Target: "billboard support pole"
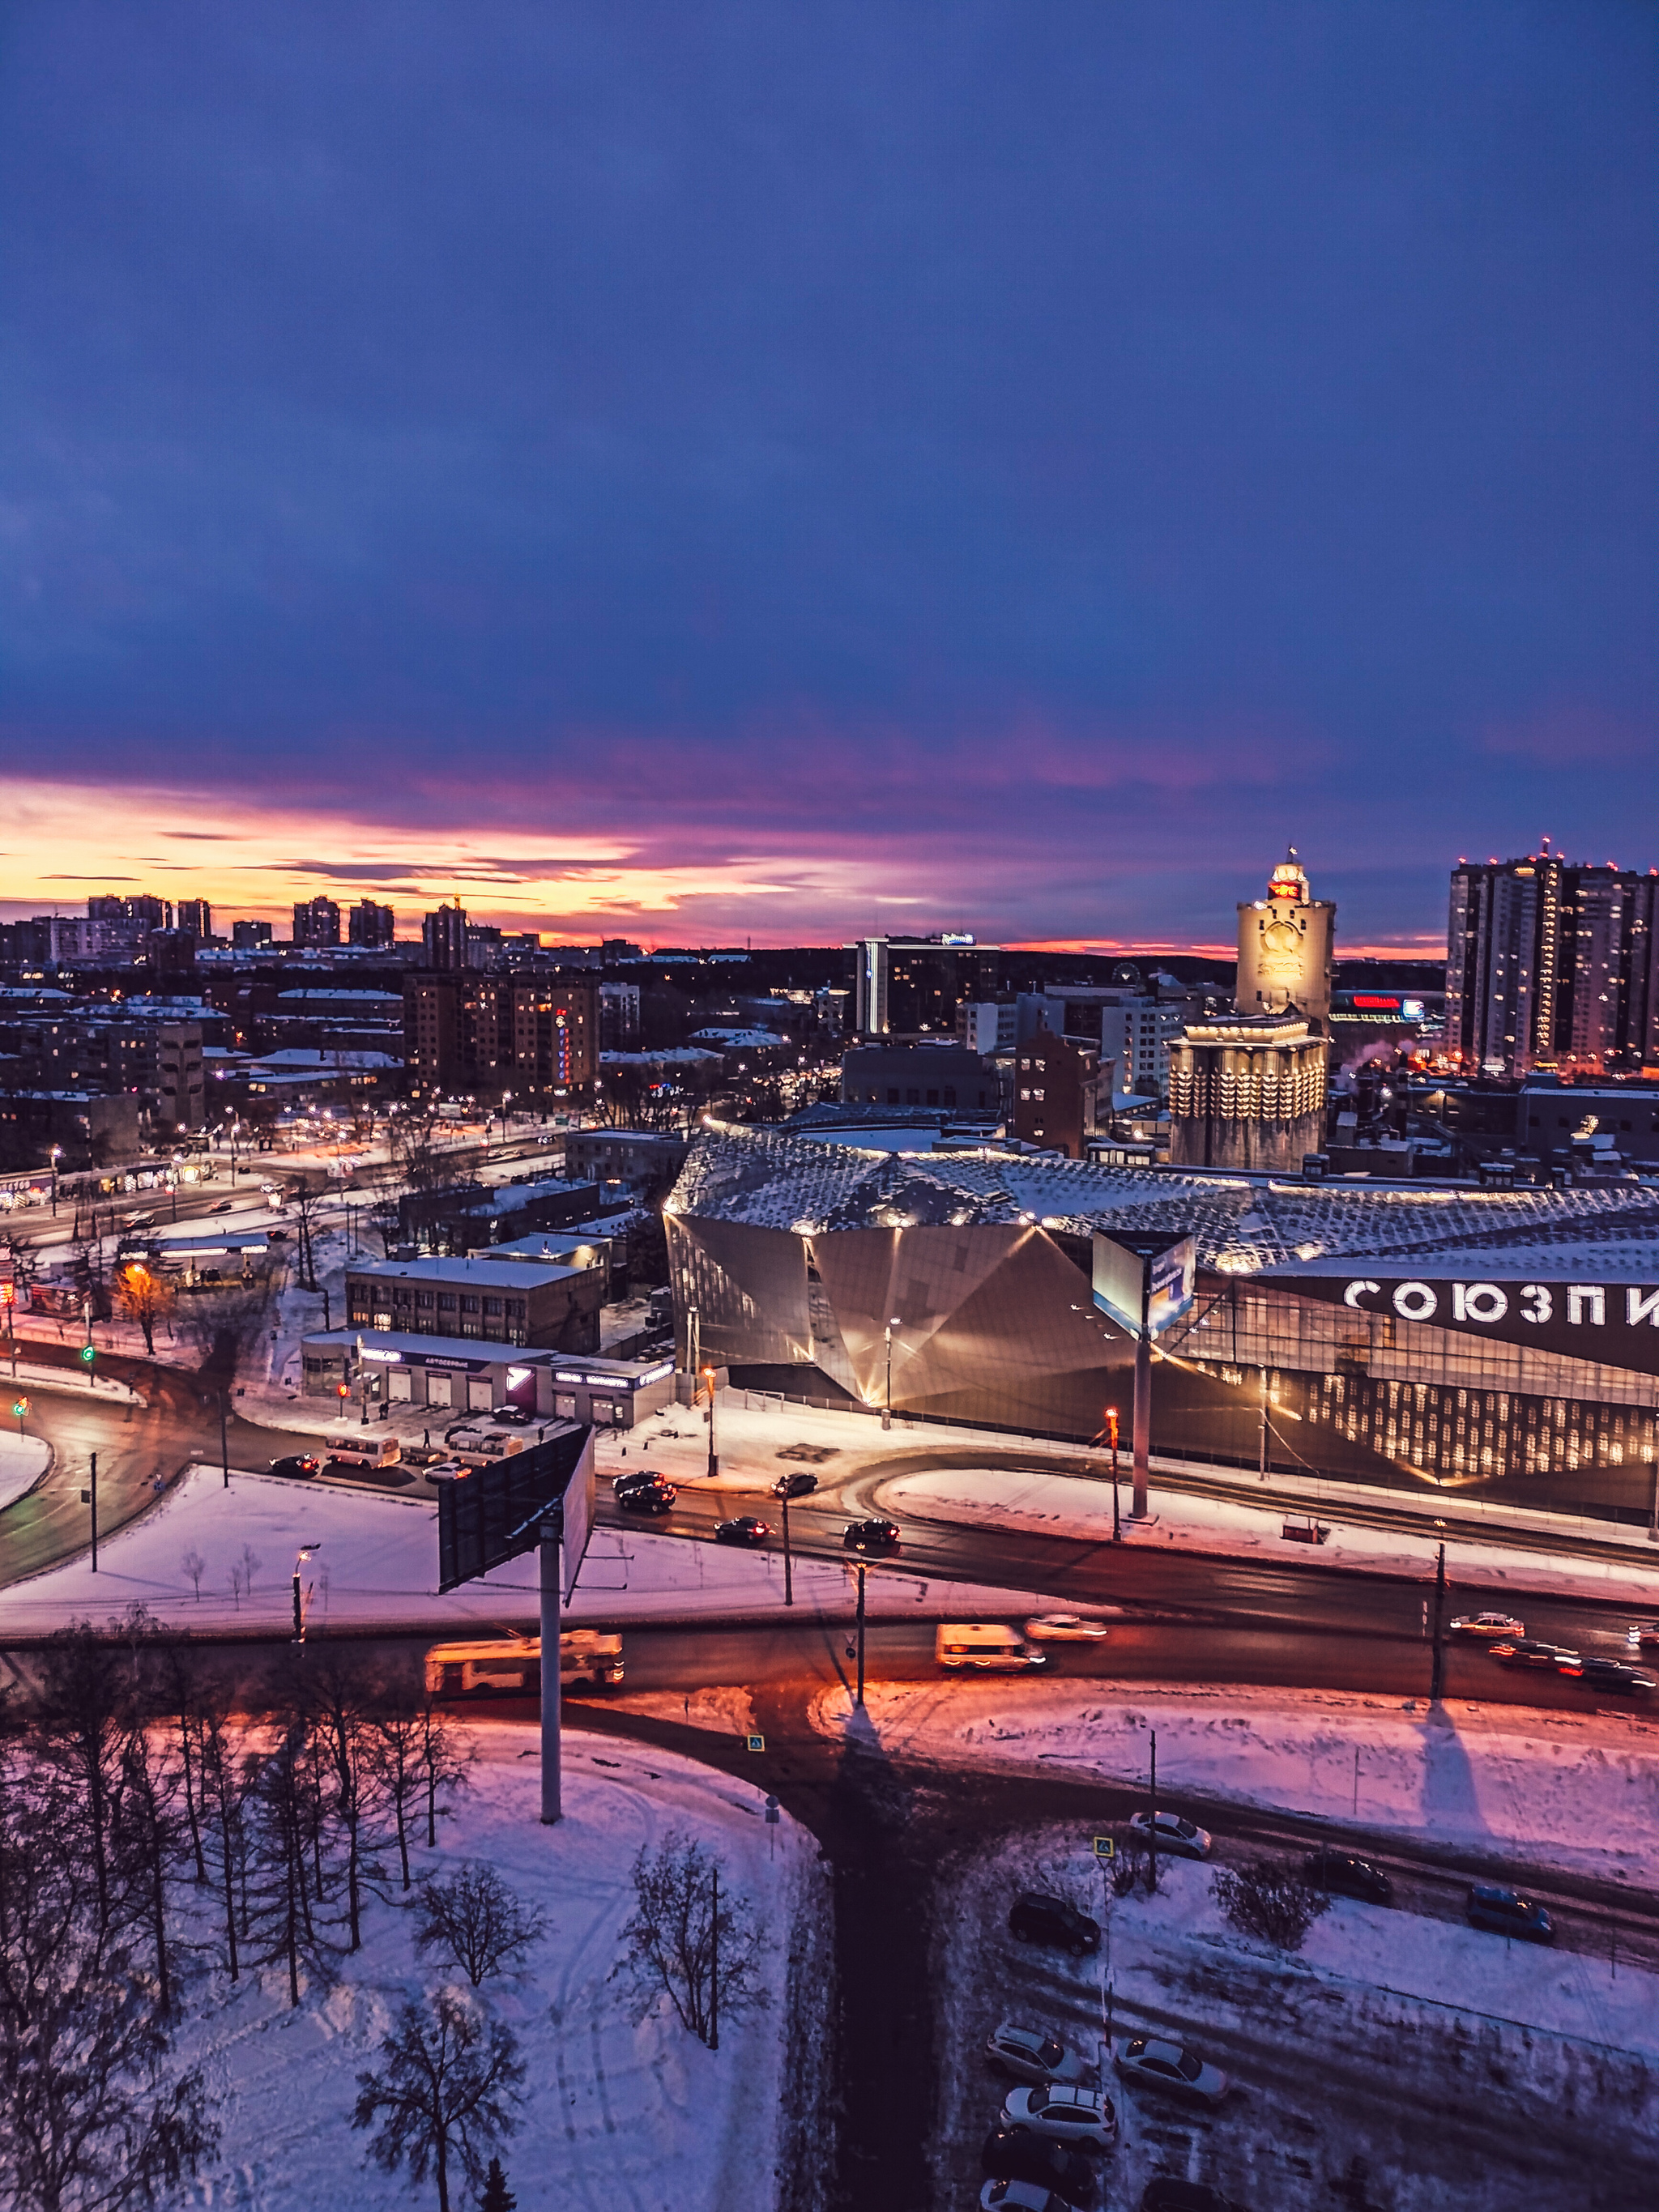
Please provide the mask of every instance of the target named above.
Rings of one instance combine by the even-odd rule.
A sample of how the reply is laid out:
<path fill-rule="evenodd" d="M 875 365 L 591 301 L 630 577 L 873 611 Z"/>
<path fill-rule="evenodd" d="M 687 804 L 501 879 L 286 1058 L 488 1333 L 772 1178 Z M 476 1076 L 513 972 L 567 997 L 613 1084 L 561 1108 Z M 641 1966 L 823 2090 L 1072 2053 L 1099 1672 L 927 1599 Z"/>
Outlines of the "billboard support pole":
<path fill-rule="evenodd" d="M 1133 1498 L 1131 1519 L 1143 1522 L 1150 1516 L 1148 1498 L 1151 1394 L 1151 1332 L 1143 1322 L 1136 1344 L 1133 1425 Z"/>
<path fill-rule="evenodd" d="M 562 1817 L 561 1786 L 560 1540 L 556 1531 L 544 1538 L 538 1547 L 539 1573 L 541 1674 L 541 1824 L 552 1826 Z"/>

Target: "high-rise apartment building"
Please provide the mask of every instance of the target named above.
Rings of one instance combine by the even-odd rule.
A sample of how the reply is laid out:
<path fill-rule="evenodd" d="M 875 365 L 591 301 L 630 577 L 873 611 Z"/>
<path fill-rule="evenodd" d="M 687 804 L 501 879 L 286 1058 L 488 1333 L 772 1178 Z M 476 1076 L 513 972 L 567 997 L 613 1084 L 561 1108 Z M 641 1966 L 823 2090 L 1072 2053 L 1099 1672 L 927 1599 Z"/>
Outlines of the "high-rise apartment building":
<path fill-rule="evenodd" d="M 338 903 L 319 894 L 307 902 L 295 902 L 293 908 L 293 943 L 297 947 L 313 949 L 339 946 L 341 941 L 340 913 Z"/>
<path fill-rule="evenodd" d="M 234 950 L 252 951 L 269 947 L 273 944 L 273 927 L 270 922 L 251 919 L 237 919 L 232 922 L 232 945 Z"/>
<path fill-rule="evenodd" d="M 179 900 L 176 905 L 176 926 L 179 930 L 191 932 L 198 939 L 206 940 L 212 933 L 211 906 L 206 899 Z"/>
<path fill-rule="evenodd" d="M 350 908 L 349 915 L 349 942 L 354 946 L 374 949 L 390 948 L 395 941 L 394 909 L 388 904 L 381 904 L 364 897 Z"/>
<path fill-rule="evenodd" d="M 854 969 L 855 1028 L 860 1037 L 955 1035 L 960 1004 L 995 999 L 1000 988 L 1000 947 L 977 945 L 967 933 L 948 933 L 924 939 L 872 938 L 843 947 Z"/>
<path fill-rule="evenodd" d="M 1473 1072 L 1513 1077 L 1539 1065 L 1614 1073 L 1659 1059 L 1659 873 L 1568 863 L 1546 842 L 1540 853 L 1501 862 L 1461 863 L 1450 874 L 1445 1044 Z"/>
<path fill-rule="evenodd" d="M 457 902 L 425 915 L 422 925 L 423 960 L 426 968 L 443 971 L 459 971 L 468 967 L 468 925 L 466 915 Z"/>
<path fill-rule="evenodd" d="M 488 1094 L 507 1091 L 555 1093 L 584 1091 L 591 1087 L 598 1070 L 599 1024 L 597 986 L 591 981 L 570 981 L 538 969 L 500 973 L 431 969 L 408 972 L 404 981 L 405 1063 L 422 1088 Z"/>

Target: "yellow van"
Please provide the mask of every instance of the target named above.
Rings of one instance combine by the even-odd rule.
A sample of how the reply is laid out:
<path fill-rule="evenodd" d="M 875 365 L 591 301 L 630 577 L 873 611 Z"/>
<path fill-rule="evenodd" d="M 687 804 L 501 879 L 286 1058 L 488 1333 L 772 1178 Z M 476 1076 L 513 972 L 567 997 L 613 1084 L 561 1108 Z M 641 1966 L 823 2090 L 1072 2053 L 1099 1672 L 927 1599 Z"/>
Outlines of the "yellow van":
<path fill-rule="evenodd" d="M 1005 1624 L 945 1623 L 937 1626 L 935 1659 L 941 1667 L 953 1671 L 1016 1672 L 1043 1668 L 1047 1663 L 1047 1653 L 1039 1646 L 1028 1642 L 1017 1629 Z"/>

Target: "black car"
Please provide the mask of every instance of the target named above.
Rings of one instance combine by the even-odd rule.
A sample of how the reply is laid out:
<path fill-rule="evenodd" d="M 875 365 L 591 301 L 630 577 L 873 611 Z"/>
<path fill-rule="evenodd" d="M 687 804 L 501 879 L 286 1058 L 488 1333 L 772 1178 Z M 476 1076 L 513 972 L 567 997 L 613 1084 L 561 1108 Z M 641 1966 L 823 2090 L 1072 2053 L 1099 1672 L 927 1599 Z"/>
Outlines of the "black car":
<path fill-rule="evenodd" d="M 672 1485 L 665 1481 L 654 1480 L 647 1483 L 634 1484 L 617 1493 L 616 1503 L 619 1509 L 628 1512 L 652 1516 L 660 1516 L 672 1511 L 678 1494 Z"/>
<path fill-rule="evenodd" d="M 787 1473 L 780 1476 L 773 1486 L 773 1494 L 780 1498 L 794 1498 L 813 1492 L 817 1489 L 818 1477 L 809 1471 L 801 1470 Z"/>
<path fill-rule="evenodd" d="M 659 1486 L 668 1478 L 651 1467 L 642 1467 L 636 1469 L 623 1472 L 614 1477 L 612 1485 L 613 1495 L 619 1499 L 627 1492 L 642 1487 Z"/>
<path fill-rule="evenodd" d="M 274 1459 L 270 1464 L 270 1471 L 276 1475 L 296 1478 L 313 1477 L 322 1470 L 323 1462 L 319 1457 L 301 1455 L 290 1455 Z"/>
<path fill-rule="evenodd" d="M 1562 1665 L 1559 1672 L 1582 1680 L 1592 1687 L 1627 1694 L 1648 1693 L 1656 1686 L 1655 1675 L 1626 1662 L 1605 1657 L 1590 1656 Z"/>
<path fill-rule="evenodd" d="M 1491 1656 L 1507 1665 L 1557 1668 L 1564 1662 L 1575 1662 L 1579 1655 L 1567 1648 L 1558 1646 L 1537 1638 L 1518 1637 L 1503 1641 L 1491 1647 Z"/>
<path fill-rule="evenodd" d="M 1475 1884 L 1468 1891 L 1467 1915 L 1470 1926 L 1524 1941 L 1548 1943 L 1554 1942 L 1554 1927 L 1547 1909 L 1508 1887 L 1491 1884 Z"/>
<path fill-rule="evenodd" d="M 1068 1950 L 1079 1957 L 1098 1950 L 1101 1940 L 1099 1926 L 1093 1919 L 1061 1899 L 1041 1893 L 1021 1893 L 1010 1911 L 1008 1923 L 1011 1932 L 1018 1941 L 1042 1943 Z"/>
<path fill-rule="evenodd" d="M 878 1517 L 867 1519 L 849 1525 L 843 1534 L 843 1547 L 859 1552 L 891 1552 L 899 1549 L 900 1530 L 896 1523 Z"/>
<path fill-rule="evenodd" d="M 1314 1887 L 1386 1906 L 1392 1902 L 1392 1885 L 1388 1876 L 1370 1861 L 1362 1856 L 1323 1848 L 1309 1855 L 1304 1862 L 1304 1880 Z"/>
<path fill-rule="evenodd" d="M 1098 2189 L 1093 2166 L 1082 2154 L 1024 2130 L 994 2128 L 981 2148 L 982 2173 L 989 2179 L 1030 2183 L 1055 2191 L 1072 2205 L 1084 2207 L 1093 2204 Z"/>
<path fill-rule="evenodd" d="M 1209 2185 L 1193 2182 L 1170 2174 L 1158 2174 L 1148 2180 L 1140 2199 L 1140 2212 L 1235 2212 L 1230 2200 Z"/>
<path fill-rule="evenodd" d="M 769 1525 L 750 1514 L 720 1522 L 714 1529 L 715 1541 L 753 1547 L 763 1543 L 770 1533 Z"/>
<path fill-rule="evenodd" d="M 533 1425 L 538 1418 L 534 1410 L 514 1403 L 507 1403 L 494 1407 L 490 1416 L 491 1421 L 501 1425 L 522 1427 Z"/>

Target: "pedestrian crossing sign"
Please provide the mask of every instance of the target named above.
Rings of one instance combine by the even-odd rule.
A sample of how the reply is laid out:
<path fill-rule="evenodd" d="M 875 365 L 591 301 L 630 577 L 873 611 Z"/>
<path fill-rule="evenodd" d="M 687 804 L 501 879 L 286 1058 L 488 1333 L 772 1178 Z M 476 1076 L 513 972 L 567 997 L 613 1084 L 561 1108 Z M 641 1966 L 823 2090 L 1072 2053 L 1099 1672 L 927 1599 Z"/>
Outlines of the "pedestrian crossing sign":
<path fill-rule="evenodd" d="M 746 1738 L 746 1748 L 752 1753 L 760 1753 L 764 1751 L 766 1742 L 763 1735 L 752 1734 Z"/>
<path fill-rule="evenodd" d="M 1098 1859 L 1109 1860 L 1115 1857 L 1115 1839 L 1109 1836 L 1095 1836 L 1092 1845 L 1094 1856 Z"/>

